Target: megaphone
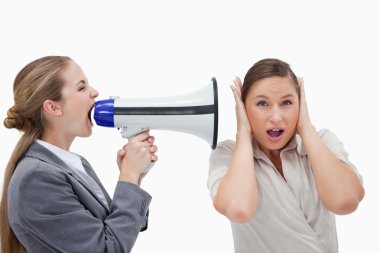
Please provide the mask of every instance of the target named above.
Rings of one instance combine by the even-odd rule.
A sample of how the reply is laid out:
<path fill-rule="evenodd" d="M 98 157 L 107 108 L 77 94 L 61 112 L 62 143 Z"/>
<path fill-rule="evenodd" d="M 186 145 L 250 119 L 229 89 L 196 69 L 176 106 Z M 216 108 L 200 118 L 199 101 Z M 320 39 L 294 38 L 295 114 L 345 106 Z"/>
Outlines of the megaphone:
<path fill-rule="evenodd" d="M 218 132 L 218 102 L 217 83 L 215 78 L 212 78 L 210 83 L 197 91 L 187 94 L 178 96 L 149 98 L 136 99 L 136 98 L 127 99 L 115 98 L 96 101 L 94 109 L 94 118 L 97 125 L 108 127 L 114 127 L 120 129 L 123 138 L 130 138 L 148 129 L 155 129 L 177 131 L 195 135 L 203 139 L 208 142 L 212 149 L 216 148 Z"/>

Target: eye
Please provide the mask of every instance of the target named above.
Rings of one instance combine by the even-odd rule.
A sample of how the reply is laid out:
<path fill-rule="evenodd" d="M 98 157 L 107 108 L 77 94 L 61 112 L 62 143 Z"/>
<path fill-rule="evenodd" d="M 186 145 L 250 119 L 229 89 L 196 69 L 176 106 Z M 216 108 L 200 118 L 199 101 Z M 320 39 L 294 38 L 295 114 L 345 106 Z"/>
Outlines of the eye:
<path fill-rule="evenodd" d="M 87 85 L 85 81 L 82 81 L 78 87 L 78 91 L 84 91 L 86 89 Z"/>
<path fill-rule="evenodd" d="M 84 91 L 87 87 L 88 84 L 86 80 L 81 80 L 78 84 L 77 88 L 79 92 L 80 91 Z"/>
<path fill-rule="evenodd" d="M 257 106 L 263 106 L 264 107 L 269 105 L 264 101 L 259 101 L 257 104 Z"/>
<path fill-rule="evenodd" d="M 289 100 L 286 100 L 282 102 L 282 105 L 290 105 L 293 103 Z"/>

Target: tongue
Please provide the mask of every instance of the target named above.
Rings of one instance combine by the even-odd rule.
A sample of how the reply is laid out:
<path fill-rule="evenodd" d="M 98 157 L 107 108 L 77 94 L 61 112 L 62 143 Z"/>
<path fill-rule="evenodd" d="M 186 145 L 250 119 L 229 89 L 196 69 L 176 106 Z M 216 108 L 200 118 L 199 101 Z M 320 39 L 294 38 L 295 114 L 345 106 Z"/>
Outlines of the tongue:
<path fill-rule="evenodd" d="M 271 137 L 277 137 L 281 135 L 282 133 L 282 131 L 275 131 L 269 130 L 268 133 Z"/>

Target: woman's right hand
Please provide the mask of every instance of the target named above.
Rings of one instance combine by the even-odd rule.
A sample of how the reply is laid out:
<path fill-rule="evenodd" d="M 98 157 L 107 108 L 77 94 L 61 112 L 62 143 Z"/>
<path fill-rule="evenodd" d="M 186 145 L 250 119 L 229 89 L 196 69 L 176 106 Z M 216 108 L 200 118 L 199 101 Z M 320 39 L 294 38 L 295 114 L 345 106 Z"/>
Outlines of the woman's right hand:
<path fill-rule="evenodd" d="M 242 94 L 241 96 L 242 87 L 242 83 L 239 77 L 235 77 L 234 82 L 233 80 L 234 84 L 230 86 L 233 92 L 233 93 L 235 100 L 236 106 L 235 106 L 237 122 L 237 133 L 247 133 L 252 134 L 251 126 L 248 119 L 244 104 L 242 100 Z"/>
<path fill-rule="evenodd" d="M 123 181 L 128 181 L 132 183 L 138 184 L 140 179 L 143 175 L 144 170 L 148 166 L 150 162 L 158 160 L 157 154 L 156 156 L 157 147 L 154 143 L 154 137 L 150 135 L 148 130 L 137 135 L 126 144 L 123 149 L 118 151 L 117 158 L 117 163 L 119 167 L 120 171 L 120 175 L 119 179 Z"/>

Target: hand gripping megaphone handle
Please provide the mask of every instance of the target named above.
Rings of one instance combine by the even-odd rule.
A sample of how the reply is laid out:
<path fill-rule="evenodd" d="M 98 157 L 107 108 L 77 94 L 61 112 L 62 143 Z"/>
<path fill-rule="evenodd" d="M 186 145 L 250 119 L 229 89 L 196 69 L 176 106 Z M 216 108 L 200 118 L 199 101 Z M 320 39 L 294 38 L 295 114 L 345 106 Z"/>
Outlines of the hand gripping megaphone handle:
<path fill-rule="evenodd" d="M 127 132 L 127 127 L 122 127 L 121 131 L 122 133 L 122 137 L 128 139 L 128 142 L 132 140 L 135 135 L 144 131 L 148 130 L 148 128 L 139 128 L 139 131 L 134 132 L 134 134 L 133 135 L 129 134 L 132 132 L 128 132 L 128 135 Z M 148 173 L 153 166 L 154 166 L 155 162 L 152 160 L 146 167 L 143 171 L 142 174 L 144 174 Z M 137 131 L 137 128 L 136 129 Z"/>

